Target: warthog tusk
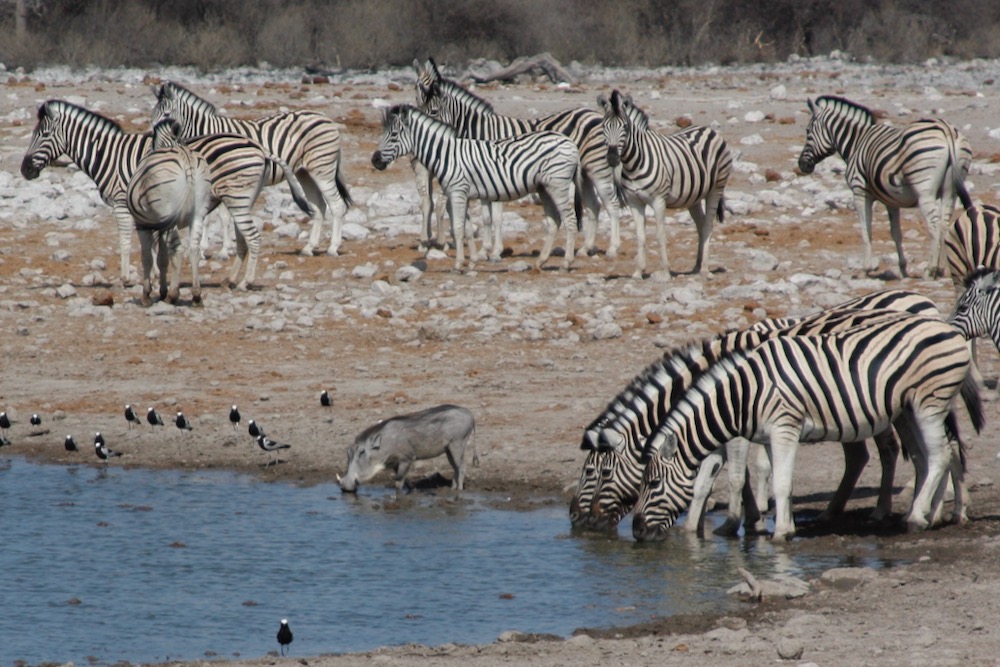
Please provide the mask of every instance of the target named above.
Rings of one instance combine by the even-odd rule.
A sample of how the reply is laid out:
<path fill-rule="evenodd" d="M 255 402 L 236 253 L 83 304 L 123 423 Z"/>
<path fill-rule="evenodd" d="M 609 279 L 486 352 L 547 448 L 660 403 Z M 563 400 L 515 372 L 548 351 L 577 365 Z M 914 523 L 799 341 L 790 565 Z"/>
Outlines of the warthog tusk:
<path fill-rule="evenodd" d="M 338 473 L 335 472 L 336 481 L 339 483 L 340 482 L 342 478 L 341 477 Z"/>

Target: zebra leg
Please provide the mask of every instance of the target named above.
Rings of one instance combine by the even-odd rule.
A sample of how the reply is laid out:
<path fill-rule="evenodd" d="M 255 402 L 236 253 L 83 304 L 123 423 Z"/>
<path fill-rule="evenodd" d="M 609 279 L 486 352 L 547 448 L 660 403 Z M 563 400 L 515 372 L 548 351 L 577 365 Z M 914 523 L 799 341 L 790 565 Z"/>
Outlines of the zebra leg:
<path fill-rule="evenodd" d="M 547 188 L 537 190 L 545 212 L 545 223 L 546 237 L 535 268 L 539 271 L 550 256 L 560 224 L 566 227 L 567 238 L 562 267 L 565 271 L 569 269 L 575 256 L 575 237 L 577 224 L 575 212 L 573 208 L 573 197 L 572 186 L 560 188 L 558 184 L 550 184 Z"/>
<path fill-rule="evenodd" d="M 161 301 L 166 300 L 170 303 L 175 303 L 176 299 L 172 301 L 168 299 L 169 293 L 169 270 L 170 260 L 171 234 L 176 232 L 176 227 L 171 227 L 167 229 L 155 232 L 156 246 L 157 251 L 156 258 L 157 267 L 159 272 L 159 296 Z"/>
<path fill-rule="evenodd" d="M 577 256 L 586 257 L 596 253 L 596 238 L 599 219 L 600 201 L 596 189 L 597 185 L 588 176 L 584 171 L 584 178 L 580 186 L 583 209 L 586 213 L 583 222 L 584 241 L 581 247 L 577 252 Z"/>
<path fill-rule="evenodd" d="M 299 253 L 306 256 L 313 256 L 321 240 L 325 221 L 328 213 L 332 213 L 333 205 L 329 204 L 327 199 L 330 195 L 328 189 L 317 183 L 306 169 L 299 169 L 295 175 L 298 179 L 307 199 L 316 207 L 318 214 L 312 217 L 309 236 L 306 246 Z M 336 255 L 339 247 L 339 238 L 331 235 L 331 244 L 327 254 Z M 339 231 L 334 220 L 333 225 L 335 230 Z"/>
<path fill-rule="evenodd" d="M 125 202 L 121 201 L 114 204 L 113 213 L 116 223 L 119 239 L 120 265 L 120 278 L 122 286 L 127 287 L 131 285 L 131 266 L 130 261 L 132 233 L 134 228 L 134 220 Z"/>
<path fill-rule="evenodd" d="M 694 267 L 691 274 L 698 274 L 701 272 L 703 265 L 707 264 L 707 259 L 708 243 L 712 228 L 712 220 L 708 219 L 699 202 L 689 208 L 688 212 L 691 216 L 695 224 L 698 240 L 698 248 Z M 707 232 L 705 228 L 707 223 L 708 227 Z"/>
<path fill-rule="evenodd" d="M 687 517 L 683 525 L 684 530 L 690 533 L 696 533 L 698 537 L 704 537 L 704 522 L 706 511 L 706 505 L 715 481 L 726 459 L 726 453 L 725 448 L 720 448 L 713 451 L 702 461 L 694 482 L 694 493 L 687 511 Z"/>
<path fill-rule="evenodd" d="M 424 165 L 414 158 L 410 159 L 410 164 L 414 174 L 417 190 L 420 198 L 421 218 L 421 223 L 418 252 L 426 252 L 433 244 L 431 234 L 432 235 L 434 206 L 433 197 L 433 178 Z"/>
<path fill-rule="evenodd" d="M 919 436 L 918 443 L 924 456 L 926 467 L 926 474 L 922 484 L 916 489 L 912 507 L 907 519 L 908 532 L 916 532 L 926 529 L 929 525 L 933 499 L 941 492 L 939 488 L 951 457 L 951 450 L 947 445 L 943 415 L 939 414 L 924 414 L 918 413 L 912 416 Z"/>
<path fill-rule="evenodd" d="M 202 211 L 196 211 L 192 217 L 188 235 L 188 259 L 191 265 L 192 279 L 191 289 L 192 293 L 192 305 L 197 306 L 202 306 L 202 296 L 199 271 L 199 265 L 202 253 L 195 239 L 203 238 L 206 234 L 208 226 L 205 221 L 206 213 Z M 221 205 L 217 210 L 224 226 L 230 225 L 228 209 Z M 181 259 L 177 259 L 177 283 L 179 285 Z"/>
<path fill-rule="evenodd" d="M 645 219 L 645 204 L 638 200 L 634 200 L 629 203 L 635 227 L 636 239 L 636 264 L 635 269 L 632 275 L 633 279 L 642 279 L 646 268 L 646 261 L 645 244 L 646 240 Z"/>
<path fill-rule="evenodd" d="M 762 515 L 768 511 L 770 494 L 769 491 L 769 483 L 771 476 L 771 466 L 770 455 L 767 448 L 761 445 L 757 445 L 757 454 L 755 459 L 757 483 L 755 492 L 755 496 L 758 512 Z M 755 528 L 756 532 L 764 532 L 764 525 L 761 520 Z"/>
<path fill-rule="evenodd" d="M 749 486 L 747 482 L 747 466 L 751 442 L 743 438 L 737 438 L 728 442 L 721 448 L 725 453 L 728 460 L 729 506 L 726 521 L 714 532 L 719 535 L 736 536 L 743 519 L 744 509 L 748 511 L 757 509 Z M 747 526 L 758 521 L 759 517 L 748 517 Z M 745 505 L 747 491 L 751 502 Z"/>
<path fill-rule="evenodd" d="M 261 235 L 248 212 L 236 219 L 237 233 L 244 239 L 244 246 L 243 250 L 246 265 L 243 278 L 237 285 L 237 289 L 246 290 L 255 285 L 257 264 L 260 252 Z M 238 272 L 238 265 L 231 275 L 231 281 L 235 283 Z"/>
<path fill-rule="evenodd" d="M 153 230 L 146 228 L 137 228 L 137 234 L 139 239 L 142 269 L 142 294 L 140 300 L 142 306 L 147 307 L 151 305 L 151 277 L 153 262 L 153 246 L 155 242 Z"/>
<path fill-rule="evenodd" d="M 907 262 L 904 251 L 900 217 L 900 209 L 895 207 L 887 207 L 888 214 L 890 225 L 890 230 L 891 236 L 896 246 L 900 272 L 900 278 L 907 278 Z"/>
<path fill-rule="evenodd" d="M 820 520 L 828 521 L 833 518 L 842 514 L 853 490 L 870 458 L 865 441 L 841 442 L 844 456 L 845 466 L 841 481 L 833 497 L 827 507 L 820 515 Z"/>
<path fill-rule="evenodd" d="M 227 207 L 222 206 L 217 208 L 217 218 L 219 222 L 222 241 L 222 246 L 218 258 L 226 258 L 235 255 L 235 236 L 234 232 L 235 222 Z M 206 236 L 208 229 L 208 224 L 204 224 Z"/>
<path fill-rule="evenodd" d="M 893 429 L 888 429 L 874 437 L 880 460 L 882 470 L 878 498 L 876 508 L 870 517 L 872 521 L 880 522 L 889 518 L 892 512 L 893 486 L 896 464 L 900 449 L 900 444 Z"/>
<path fill-rule="evenodd" d="M 669 266 L 667 244 L 667 233 L 665 223 L 665 215 L 666 203 L 663 198 L 658 198 L 653 201 L 654 216 L 656 221 L 657 236 L 660 248 L 660 256 L 662 271 L 666 280 L 671 277 Z"/>
<path fill-rule="evenodd" d="M 464 250 L 464 238 L 467 214 L 468 198 L 465 193 L 459 192 L 449 193 L 448 210 L 452 225 L 456 248 L 455 250 L 456 254 L 454 268 L 455 271 L 461 272 L 465 263 Z M 470 261 L 474 261 L 474 255 L 470 255 Z"/>
<path fill-rule="evenodd" d="M 796 456 L 799 445 L 798 437 L 802 427 L 785 427 L 777 426 L 772 428 L 770 448 L 771 447 L 773 471 L 772 475 L 775 500 L 775 526 L 773 536 L 773 540 L 791 539 L 796 532 L 791 508 L 792 488 L 792 481 Z"/>
<path fill-rule="evenodd" d="M 918 196 L 918 206 L 924 219 L 927 231 L 930 238 L 930 251 L 928 263 L 924 278 L 936 278 L 942 275 L 940 263 L 943 231 L 954 209 L 955 196 L 946 185 L 942 183 L 940 197 Z M 947 182 L 951 182 L 950 173 L 946 174 Z M 945 201 L 952 205 L 945 210 Z"/>
<path fill-rule="evenodd" d="M 172 226 L 166 233 L 162 242 L 166 251 L 170 274 L 170 281 L 166 297 L 167 303 L 176 304 L 179 299 L 181 272 L 183 262 L 182 243 L 179 231 L 176 226 Z M 193 269 L 192 292 L 194 293 L 198 283 L 197 276 L 197 261 L 192 262 Z M 188 240 L 198 251 L 193 237 Z M 165 274 L 166 265 L 160 269 Z"/>
<path fill-rule="evenodd" d="M 878 267 L 873 264 L 871 238 L 871 223 L 873 199 L 865 192 L 854 192 L 854 200 L 856 212 L 860 222 L 863 248 L 863 261 L 862 268 L 864 272 L 869 272 Z"/>

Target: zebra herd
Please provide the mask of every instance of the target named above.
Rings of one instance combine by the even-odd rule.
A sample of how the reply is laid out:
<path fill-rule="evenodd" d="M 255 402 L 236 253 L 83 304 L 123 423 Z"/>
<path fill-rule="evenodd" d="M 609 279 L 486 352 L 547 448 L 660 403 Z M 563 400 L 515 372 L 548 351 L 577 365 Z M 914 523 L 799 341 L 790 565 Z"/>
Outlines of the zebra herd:
<path fill-rule="evenodd" d="M 380 145 L 371 162 L 380 169 L 402 154 L 410 155 L 421 197 L 421 247 L 447 242 L 441 219 L 436 235 L 432 228 L 432 180 L 437 179 L 447 200 L 455 246 L 455 269 L 465 266 L 464 240 L 468 239 L 470 264 L 485 257 L 498 262 L 502 251 L 501 203 L 535 193 L 544 207 L 546 235 L 536 268 L 548 260 L 559 225 L 566 226 L 565 269 L 572 264 L 577 226 L 584 230 L 580 255 L 595 253 L 599 210 L 602 204 L 611 223 L 606 254 L 614 258 L 619 251 L 621 205 L 626 203 L 636 228 L 635 278 L 642 278 L 646 269 L 644 209 L 651 206 L 656 223 L 662 276 L 670 277 L 664 216 L 667 209 L 687 209 L 696 225 L 698 248 L 693 274 L 707 266 L 712 226 L 725 215 L 725 190 L 734 161 L 723 137 L 711 127 L 692 126 L 668 136 L 650 130 L 648 115 L 617 89 L 597 100 L 602 111 L 580 108 L 528 119 L 497 114 L 490 103 L 441 73 L 432 59 L 416 68 L 416 107 L 398 105 L 385 110 Z M 861 222 L 865 269 L 871 269 L 871 208 L 876 200 L 887 207 L 902 274 L 906 274 L 898 209 L 919 206 L 931 236 L 929 275 L 941 271 L 941 248 L 956 197 L 968 211 L 974 208 L 963 183 L 972 158 L 968 140 L 942 119 L 920 119 L 901 129 L 878 123 L 870 110 L 841 98 L 825 96 L 809 102 L 811 116 L 798 168 L 809 174 L 818 162 L 836 151 L 847 163 L 845 174 Z M 179 84 L 168 82 L 156 87 L 152 124 L 172 118 L 177 140 L 187 143 L 211 135 L 254 141 L 261 155 L 249 156 L 246 167 L 229 160 L 227 168 L 257 170 L 261 161 L 269 163 L 262 185 L 288 181 L 298 204 L 313 220 L 302 254 L 311 255 L 318 249 L 326 219 L 330 218 L 330 256 L 339 254 L 345 213 L 353 202 L 342 174 L 341 138 L 336 122 L 316 111 L 293 110 L 254 120 L 235 119 L 221 114 L 215 106 Z M 118 230 L 122 282 L 128 282 L 132 230 L 136 225 L 125 192 L 142 159 L 154 149 L 152 133 L 127 133 L 111 119 L 67 102 L 53 99 L 39 106 L 37 123 L 20 171 L 32 180 L 52 161 L 64 153 L 94 180 L 104 201 L 112 207 Z M 261 241 L 249 218 L 254 176 L 238 178 L 239 195 L 217 169 L 211 177 L 213 197 L 235 228 L 238 258 L 229 282 L 244 287 L 252 284 Z M 475 248 L 475 234 L 465 232 L 469 199 L 485 203 L 482 255 Z M 246 277 L 237 283 L 238 269 L 245 261 Z"/>
<path fill-rule="evenodd" d="M 946 262 L 957 285 L 965 288 L 949 324 L 940 320 L 933 302 L 911 292 L 888 289 L 798 321 L 774 320 L 673 350 L 639 374 L 585 430 L 582 446 L 588 453 L 570 510 L 574 526 L 607 530 L 633 512 L 633 534 L 639 539 L 659 539 L 690 503 L 688 529 L 700 530 L 706 496 L 724 460 L 729 464 L 731 502 L 725 531 L 736 531 L 746 511 L 746 527 L 758 527 L 766 492 L 760 485 L 755 496 L 745 482 L 751 441 L 767 447 L 759 476 L 773 480 L 778 538 L 795 534 L 791 508 L 792 475 L 798 443 L 832 439 L 844 443 L 845 472 L 827 514 L 841 513 L 867 459 L 864 439 L 875 438 L 884 470 L 875 519 L 888 516 L 900 442 L 915 464 L 916 488 L 906 524 L 915 531 L 940 522 L 947 473 L 955 488 L 955 519 L 966 518 L 963 447 L 953 404 L 960 398 L 976 430 L 983 422 L 968 339 L 989 334 L 1000 345 L 1000 210 L 972 203 L 964 183 L 972 159 L 968 141 L 943 119 L 921 119 L 899 129 L 877 123 L 872 111 L 837 96 L 809 101 L 811 116 L 798 166 L 806 174 L 833 152 L 842 156 L 862 230 L 865 270 L 871 269 L 871 212 L 876 200 L 887 207 L 901 273 L 906 276 L 898 209 L 918 206 L 932 237 L 927 274 L 936 275 Z M 664 218 L 666 209 L 687 209 L 699 236 L 694 274 L 707 267 L 712 226 L 725 215 L 725 189 L 733 170 L 733 157 L 718 131 L 697 125 L 667 136 L 650 130 L 648 115 L 617 89 L 597 99 L 601 110 L 573 109 L 530 120 L 498 114 L 486 100 L 448 78 L 444 78 L 432 60 L 417 64 L 416 105 L 398 104 L 384 110 L 379 144 L 370 161 L 377 170 L 409 155 L 421 196 L 421 247 L 446 243 L 446 229 L 432 230 L 433 180 L 437 180 L 448 205 L 457 271 L 477 260 L 499 260 L 502 248 L 501 203 L 535 194 L 544 206 L 546 234 L 536 267 L 550 258 L 560 225 L 567 235 L 563 267 L 594 251 L 601 205 L 611 221 L 606 255 L 616 257 L 621 245 L 621 205 L 627 205 L 636 227 L 635 278 L 645 275 L 645 208 L 653 208 L 663 274 L 670 276 Z M 228 281 L 242 288 L 253 284 L 261 238 L 249 212 L 263 187 L 287 181 L 296 204 L 313 219 L 304 254 L 317 252 L 327 218 L 331 223 L 329 255 L 340 252 L 344 216 L 352 201 L 342 173 L 341 138 L 336 124 L 322 113 L 295 110 L 251 121 L 228 118 L 185 87 L 169 82 L 157 87 L 152 132 L 128 134 L 115 121 L 60 99 L 43 103 L 20 171 L 29 180 L 64 153 L 92 179 L 113 211 L 118 230 L 122 281 L 128 279 L 132 228 L 138 230 L 142 252 L 144 305 L 151 302 L 151 265 L 159 266 L 161 299 L 177 300 L 179 230 L 188 227 L 193 300 L 201 302 L 197 256 L 206 214 L 220 205 L 232 221 L 238 252 Z M 483 202 L 482 254 L 466 227 L 470 199 Z M 957 198 L 965 208 L 947 230 Z M 585 237 L 577 252 L 577 226 Z"/>

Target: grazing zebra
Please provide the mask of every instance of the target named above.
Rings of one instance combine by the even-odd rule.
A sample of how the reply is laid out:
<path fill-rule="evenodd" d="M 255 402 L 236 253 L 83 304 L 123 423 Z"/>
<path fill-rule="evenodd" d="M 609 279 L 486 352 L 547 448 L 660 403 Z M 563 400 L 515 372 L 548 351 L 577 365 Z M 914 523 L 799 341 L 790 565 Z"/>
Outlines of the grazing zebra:
<path fill-rule="evenodd" d="M 153 90 L 158 100 L 153 112 L 153 124 L 166 116 L 178 120 L 181 125 L 181 138 L 186 140 L 203 135 L 225 133 L 237 134 L 253 139 L 271 154 L 284 161 L 292 169 L 274 171 L 266 185 L 278 184 L 285 174 L 295 173 L 315 212 L 307 245 L 301 251 L 303 255 L 312 255 L 320 243 L 324 220 L 331 215 L 331 241 L 326 254 L 337 255 L 342 241 L 342 227 L 347 209 L 353 202 L 341 174 L 341 151 L 340 134 L 336 124 L 327 116 L 313 111 L 295 110 L 253 120 L 235 119 L 220 115 L 215 106 L 177 83 L 168 82 Z"/>
<path fill-rule="evenodd" d="M 939 313 L 932 301 L 907 290 L 890 289 L 855 298 L 820 313 L 795 321 L 793 328 L 786 330 L 779 327 L 788 320 L 763 320 L 747 331 L 732 333 L 712 340 L 701 352 L 679 359 L 669 353 L 649 366 L 626 387 L 585 430 L 581 446 L 589 454 L 570 510 L 574 526 L 601 529 L 613 527 L 631 510 L 636 498 L 644 467 L 642 460 L 645 441 L 654 432 L 673 403 L 716 358 L 730 350 L 748 348 L 771 336 L 819 333 L 851 325 L 857 316 L 869 318 L 868 311 L 889 310 L 936 317 Z M 891 487 L 899 446 L 889 433 L 877 440 L 883 473 L 878 505 L 873 518 L 880 519 L 891 511 Z M 864 448 L 849 446 L 845 451 L 845 476 L 827 513 L 835 514 L 843 508 L 858 476 L 868 460 Z M 731 505 L 729 519 L 720 532 L 732 532 L 738 528 L 744 471 L 730 462 Z M 598 466 L 593 473 L 588 474 L 591 464 Z"/>
<path fill-rule="evenodd" d="M 142 292 L 141 303 L 146 306 L 150 305 L 151 282 L 150 277 L 153 261 L 153 249 L 155 244 L 160 278 L 160 298 L 172 303 L 178 299 L 181 261 L 176 253 L 181 243 L 177 232 L 181 228 L 196 228 L 211 206 L 211 171 L 204 156 L 188 147 L 176 142 L 177 122 L 168 119 L 157 124 L 153 129 L 154 148 L 140 161 L 126 188 L 127 207 L 134 220 L 140 243 L 142 263 Z M 200 302 L 200 289 L 197 277 L 197 261 L 192 259 L 194 303 Z M 168 261 L 172 266 L 171 284 L 168 292 Z"/>
<path fill-rule="evenodd" d="M 932 241 L 926 276 L 936 276 L 940 271 L 940 252 L 946 226 L 950 220 L 957 195 L 966 209 L 973 205 L 964 184 L 971 162 L 971 148 L 966 138 L 953 126 L 941 119 L 918 119 L 901 128 L 876 123 L 874 114 L 867 108 L 839 97 L 822 96 L 815 101 L 809 100 L 808 106 L 812 115 L 806 131 L 806 141 L 798 160 L 799 170 L 805 174 L 812 174 L 817 163 L 836 152 L 846 163 L 845 178 L 853 194 L 855 207 L 861 225 L 865 271 L 875 270 L 878 262 L 872 259 L 871 236 L 872 205 L 877 200 L 887 207 L 891 234 L 896 245 L 901 275 L 905 277 L 907 264 L 903 250 L 899 208 L 919 207 Z"/>
<path fill-rule="evenodd" d="M 468 199 L 475 198 L 490 201 L 506 201 L 537 193 L 545 209 L 547 234 L 535 268 L 540 269 L 551 253 L 559 223 L 565 226 L 567 238 L 564 268 L 569 268 L 573 258 L 579 203 L 579 153 L 574 143 L 563 135 L 552 132 L 539 132 L 494 142 L 460 138 L 453 127 L 438 121 L 408 105 L 397 105 L 385 111 L 381 141 L 372 158 L 372 165 L 381 171 L 401 155 L 412 155 L 434 173 L 448 199 L 456 244 L 455 270 L 461 270 L 464 263 L 463 237 Z M 476 256 L 474 238 L 469 235 L 470 263 Z"/>
<path fill-rule="evenodd" d="M 34 179 L 55 159 L 64 154 L 94 181 L 104 202 L 111 206 L 118 232 L 120 260 L 120 278 L 123 285 L 129 284 L 131 270 L 130 261 L 133 219 L 128 210 L 126 191 L 127 185 L 139 162 L 153 146 L 152 134 L 126 133 L 116 121 L 63 100 L 49 100 L 39 105 L 36 124 L 21 166 L 21 174 L 28 180 Z"/>
<path fill-rule="evenodd" d="M 962 333 L 943 321 L 903 313 L 870 324 L 827 335 L 773 337 L 750 350 L 740 351 L 719 360 L 675 403 L 658 430 L 646 443 L 648 462 L 633 517 L 633 536 L 640 541 L 662 537 L 691 498 L 697 467 L 710 452 L 738 436 L 770 446 L 773 462 L 773 485 L 776 505 L 774 538 L 791 538 L 795 531 L 791 508 L 792 473 L 799 442 L 859 441 L 895 426 L 919 456 L 914 500 L 906 522 L 911 531 L 924 529 L 938 517 L 945 469 L 952 462 L 946 426 L 954 397 L 961 391 L 977 431 L 984 423 L 976 387 L 969 379 L 971 357 Z"/>
<path fill-rule="evenodd" d="M 417 106 L 427 114 L 455 127 L 460 137 L 472 139 L 493 140 L 508 138 L 532 132 L 545 131 L 559 132 L 569 137 L 578 147 L 584 187 L 581 192 L 584 207 L 591 214 L 583 219 L 584 243 L 578 254 L 582 256 L 595 251 L 597 222 L 600 204 L 604 205 L 610 220 L 611 239 L 606 255 L 614 258 L 620 245 L 619 221 L 620 211 L 618 191 L 601 129 L 601 115 L 595 111 L 583 108 L 569 109 L 531 119 L 497 114 L 490 103 L 454 81 L 443 77 L 432 58 L 422 67 L 414 60 L 417 77 Z M 499 260 L 502 249 L 500 221 L 503 208 L 493 205 L 491 215 L 493 236 L 491 260 Z M 433 207 L 429 200 L 423 206 L 426 229 L 430 227 L 428 211 Z"/>
<path fill-rule="evenodd" d="M 698 236 L 698 253 L 692 273 L 699 273 L 708 262 L 710 236 L 717 216 L 722 223 L 724 214 L 724 190 L 732 171 L 732 157 L 724 140 L 714 129 L 695 125 L 671 135 L 662 135 L 648 129 L 648 116 L 633 104 L 631 97 L 614 90 L 609 98 L 599 96 L 598 101 L 604 111 L 603 132 L 608 148 L 608 160 L 614 166 L 621 163 L 621 184 L 635 223 L 637 246 L 635 277 L 641 278 L 646 266 L 645 247 L 645 207 L 652 206 L 657 228 L 662 268 L 666 277 L 670 276 L 664 215 L 666 209 L 687 209 L 695 223 Z"/>

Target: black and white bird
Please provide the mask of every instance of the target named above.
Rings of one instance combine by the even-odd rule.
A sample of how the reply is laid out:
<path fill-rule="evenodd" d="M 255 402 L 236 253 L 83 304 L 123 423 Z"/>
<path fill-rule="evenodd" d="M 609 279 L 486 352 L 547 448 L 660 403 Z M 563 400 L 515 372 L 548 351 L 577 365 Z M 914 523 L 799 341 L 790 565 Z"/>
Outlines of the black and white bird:
<path fill-rule="evenodd" d="M 261 449 L 269 454 L 269 461 L 265 467 L 278 462 L 278 459 L 274 457 L 274 453 L 280 450 L 286 449 L 290 449 L 290 445 L 275 441 L 263 435 L 258 435 L 256 438 L 256 442 Z"/>
<path fill-rule="evenodd" d="M 107 463 L 109 458 L 121 456 L 121 453 L 114 451 L 107 447 L 103 438 L 99 432 L 95 436 L 95 452 L 99 459 Z"/>
<path fill-rule="evenodd" d="M 233 426 L 235 432 L 238 427 L 241 421 L 241 416 L 235 403 L 231 408 L 229 415 L 229 420 Z"/>
<path fill-rule="evenodd" d="M 141 425 L 141 421 L 135 412 L 131 404 L 125 404 L 124 415 L 128 425 L 128 429 L 131 430 L 132 427 L 136 425 Z"/>
<path fill-rule="evenodd" d="M 37 413 L 33 413 L 30 418 L 30 424 L 35 427 L 40 426 L 41 424 L 41 417 Z"/>
<path fill-rule="evenodd" d="M 265 435 L 264 431 L 252 418 L 248 423 L 248 432 L 251 437 L 255 438 L 260 437 Z"/>
<path fill-rule="evenodd" d="M 0 448 L 4 447 L 5 446 L 9 446 L 12 444 L 10 440 L 3 435 L 0 435 Z"/>
<path fill-rule="evenodd" d="M 193 428 L 188 420 L 181 411 L 178 411 L 175 421 L 177 428 L 182 430 L 191 431 Z"/>
<path fill-rule="evenodd" d="M 5 436 L 7 431 L 11 426 L 11 422 L 6 412 L 0 412 L 0 436 Z"/>
<path fill-rule="evenodd" d="M 164 424 L 163 420 L 153 407 L 148 408 L 146 419 L 150 425 L 154 431 L 156 426 L 163 426 Z"/>
<path fill-rule="evenodd" d="M 64 447 L 67 452 L 75 452 L 79 451 L 74 439 L 72 435 L 67 435 L 64 441 Z"/>
<path fill-rule="evenodd" d="M 293 640 L 293 635 L 288 624 L 287 619 L 282 619 L 277 635 L 277 640 L 280 646 L 281 654 L 283 657 L 286 653 L 286 649 L 290 650 L 289 647 Z"/>
<path fill-rule="evenodd" d="M 320 395 L 320 402 L 321 406 L 326 407 L 332 407 L 333 401 L 328 392 L 325 388 Z"/>

